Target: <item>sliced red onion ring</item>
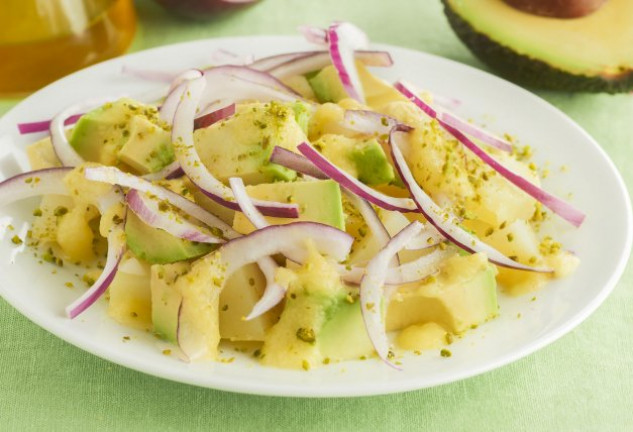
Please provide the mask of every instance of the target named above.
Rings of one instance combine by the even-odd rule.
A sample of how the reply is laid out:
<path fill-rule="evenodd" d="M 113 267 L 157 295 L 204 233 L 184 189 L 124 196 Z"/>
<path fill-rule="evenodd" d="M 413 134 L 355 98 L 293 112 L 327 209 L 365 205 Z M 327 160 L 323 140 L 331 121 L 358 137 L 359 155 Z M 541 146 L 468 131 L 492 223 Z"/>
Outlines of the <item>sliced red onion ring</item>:
<path fill-rule="evenodd" d="M 396 286 L 420 281 L 435 271 L 440 263 L 455 253 L 455 249 L 448 248 L 444 249 L 438 248 L 436 250 L 407 263 L 395 267 L 391 266 L 387 271 L 385 285 L 392 286 Z M 359 285 L 367 267 L 353 266 L 350 269 L 340 264 L 339 271 L 343 280 L 347 283 L 353 285 Z M 408 242 L 414 242 L 416 238 L 420 237 L 421 233 L 419 233 Z"/>
<path fill-rule="evenodd" d="M 240 209 L 244 215 L 253 225 L 257 230 L 269 226 L 269 224 L 261 213 L 257 209 L 253 203 L 252 199 L 248 195 L 242 179 L 238 177 L 230 177 L 229 182 L 236 201 L 240 207 Z"/>
<path fill-rule="evenodd" d="M 276 282 L 275 277 L 278 266 L 274 260 L 270 257 L 264 257 L 257 260 L 257 264 L 264 275 L 266 280 L 266 286 L 263 295 L 253 307 L 249 315 L 244 318 L 247 321 L 254 319 L 262 315 L 280 303 L 285 298 L 286 288 Z"/>
<path fill-rule="evenodd" d="M 126 249 L 126 238 L 124 229 L 125 221 L 121 223 L 113 226 L 107 236 L 108 248 L 106 262 L 103 271 L 97 280 L 85 293 L 72 303 L 66 307 L 66 314 L 71 319 L 75 318 L 87 309 L 99 299 L 105 292 L 114 279 L 116 275 L 120 261 Z"/>
<path fill-rule="evenodd" d="M 172 140 L 177 160 L 191 181 L 207 196 L 225 207 L 239 211 L 239 206 L 234 200 L 232 191 L 212 175 L 203 164 L 195 148 L 193 136 L 193 120 L 201 97 L 207 82 L 204 77 L 199 77 L 186 83 L 186 88 L 175 114 L 172 131 Z M 256 200 L 255 205 L 266 215 L 279 217 L 296 218 L 299 214 L 297 206 L 293 204 L 279 203 L 267 201 Z"/>
<path fill-rule="evenodd" d="M 198 117 L 194 121 L 194 129 L 199 129 L 208 127 L 216 123 L 234 115 L 236 111 L 236 107 L 235 102 L 229 105 Z"/>
<path fill-rule="evenodd" d="M 229 238 L 235 238 L 241 236 L 234 229 L 216 216 L 184 197 L 163 187 L 154 184 L 142 178 L 121 171 L 115 167 L 107 166 L 99 167 L 87 167 L 84 172 L 85 179 L 102 182 L 129 188 L 154 195 L 161 200 L 166 200 L 176 207 L 208 226 L 220 229 L 225 237 Z"/>
<path fill-rule="evenodd" d="M 445 111 L 440 113 L 440 118 L 444 123 L 473 137 L 480 140 L 484 143 L 503 151 L 512 152 L 512 144 L 505 140 L 481 128 L 466 121 L 451 113 Z"/>
<path fill-rule="evenodd" d="M 373 257 L 368 264 L 360 286 L 360 299 L 362 315 L 368 335 L 379 357 L 387 364 L 399 370 L 389 359 L 389 343 L 385 329 L 386 300 L 384 294 L 384 288 L 390 261 L 423 227 L 419 222 L 414 221 L 393 237 L 381 251 Z"/>
<path fill-rule="evenodd" d="M 308 42 L 313 43 L 319 45 L 327 45 L 328 41 L 328 34 L 326 30 L 321 28 L 307 25 L 300 25 L 297 29 L 305 38 Z"/>
<path fill-rule="evenodd" d="M 273 69 L 287 63 L 295 61 L 305 57 L 309 57 L 314 55 L 317 53 L 325 53 L 327 57 L 329 55 L 328 51 L 302 51 L 298 52 L 294 52 L 278 54 L 261 58 L 253 62 L 249 67 L 257 70 L 269 72 Z"/>
<path fill-rule="evenodd" d="M 365 48 L 369 42 L 367 36 L 362 30 L 350 23 L 346 22 L 331 24 L 327 32 L 327 36 L 330 54 L 332 62 L 337 71 L 344 88 L 350 97 L 364 104 L 364 94 L 362 86 L 355 63 L 354 51 Z"/>
<path fill-rule="evenodd" d="M 159 111 L 159 115 L 162 120 L 170 124 L 172 123 L 176 110 L 183 96 L 183 94 L 186 88 L 186 82 L 193 79 L 198 78 L 203 75 L 203 71 L 196 69 L 190 69 L 192 70 L 187 70 L 179 74 L 172 82 L 168 93 Z"/>
<path fill-rule="evenodd" d="M 321 171 L 330 178 L 338 182 L 341 186 L 377 206 L 384 209 L 402 212 L 417 212 L 418 210 L 414 201 L 408 198 L 398 198 L 385 195 L 369 187 L 333 164 L 310 145 L 304 142 L 296 148 Z"/>
<path fill-rule="evenodd" d="M 331 64 L 331 58 L 328 51 L 316 51 L 294 58 L 270 68 L 266 70 L 273 76 L 280 78 L 296 75 L 302 75 L 310 72 L 317 71 Z M 379 51 L 359 50 L 355 52 L 355 59 L 363 63 L 368 66 L 387 67 L 392 65 L 393 61 L 389 53 L 385 51 Z"/>
<path fill-rule="evenodd" d="M 180 217 L 175 217 L 174 213 L 160 210 L 159 201 L 155 197 L 151 198 L 144 193 L 131 188 L 126 195 L 126 202 L 128 206 L 143 222 L 152 227 L 162 229 L 175 237 L 196 242 L 214 244 L 223 243 L 225 240 L 206 232 L 199 227 L 185 219 Z"/>
<path fill-rule="evenodd" d="M 227 267 L 227 277 L 237 269 L 249 263 L 256 262 L 261 258 L 280 253 L 297 257 L 299 262 L 306 262 L 309 252 L 306 247 L 306 241 L 311 240 L 319 253 L 329 256 L 338 261 L 344 260 L 349 253 L 354 238 L 345 232 L 331 226 L 315 222 L 300 221 L 282 225 L 273 225 L 254 231 L 248 235 L 230 240 L 219 249 L 221 256 Z"/>
<path fill-rule="evenodd" d="M 394 88 L 404 95 L 408 99 L 421 109 L 425 113 L 432 118 L 437 118 L 437 113 L 435 109 L 425 102 L 416 94 L 416 90 L 414 90 L 413 86 L 403 81 L 399 81 L 394 84 Z"/>
<path fill-rule="evenodd" d="M 18 130 L 21 135 L 43 132 L 45 132 L 49 130 L 52 120 L 44 120 L 40 121 L 30 122 L 21 123 L 17 124 Z M 64 121 L 64 126 L 69 126 L 75 124 L 84 113 L 68 116 Z"/>
<path fill-rule="evenodd" d="M 396 118 L 373 111 L 365 110 L 346 110 L 341 125 L 342 126 L 353 131 L 367 134 L 388 135 L 393 127 L 400 123 Z"/>
<path fill-rule="evenodd" d="M 398 134 L 411 131 L 405 126 L 399 125 L 394 127 L 390 135 L 389 142 L 394 163 L 403 181 L 424 217 L 444 236 L 459 247 L 471 253 L 480 252 L 485 253 L 490 261 L 498 265 L 511 268 L 539 272 L 552 272 L 550 268 L 541 268 L 527 266 L 514 261 L 504 255 L 494 248 L 483 242 L 466 231 L 459 226 L 460 220 L 449 211 L 440 208 L 422 189 L 415 180 L 400 150 L 398 142 Z"/>
<path fill-rule="evenodd" d="M 53 194 L 58 195 L 71 195 L 62 179 L 73 169 L 69 167 L 56 167 L 31 171 L 13 176 L 0 182 L 0 195 L 2 198 L 2 205 L 6 205 L 16 201 L 36 196 Z"/>
<path fill-rule="evenodd" d="M 329 177 L 316 167 L 310 160 L 303 156 L 286 149 L 282 147 L 276 146 L 271 153 L 269 160 L 270 162 L 275 163 L 303 174 L 319 179 L 327 179 Z"/>
<path fill-rule="evenodd" d="M 390 241 L 391 237 L 389 233 L 376 212 L 369 202 L 345 190 L 347 198 L 351 201 L 352 205 L 357 209 L 365 221 L 369 229 L 369 231 L 374 237 L 381 248 L 385 246 Z M 390 263 L 390 267 L 396 267 L 400 265 L 399 257 L 396 255 Z"/>
<path fill-rule="evenodd" d="M 439 123 L 460 142 L 483 161 L 509 181 L 523 191 L 544 205 L 556 214 L 576 227 L 582 225 L 586 215 L 569 203 L 564 201 L 532 183 L 523 177 L 513 172 L 498 162 L 475 144 L 460 131 L 445 123 L 439 119 Z"/>
<path fill-rule="evenodd" d="M 405 247 L 405 249 L 410 250 L 421 250 L 436 246 L 441 242 L 445 240 L 445 237 L 434 228 L 431 224 L 427 224 L 420 234 L 411 240 Z"/>
<path fill-rule="evenodd" d="M 474 143 L 460 131 L 448 124 L 438 117 L 437 112 L 425 102 L 418 97 L 411 89 L 411 87 L 401 81 L 393 86 L 431 117 L 437 119 L 441 126 L 457 139 L 461 143 L 485 163 L 513 184 L 538 201 L 565 220 L 577 227 L 581 225 L 585 218 L 585 214 L 570 204 L 549 193 L 530 182 L 526 179 L 514 173 L 501 164 Z"/>

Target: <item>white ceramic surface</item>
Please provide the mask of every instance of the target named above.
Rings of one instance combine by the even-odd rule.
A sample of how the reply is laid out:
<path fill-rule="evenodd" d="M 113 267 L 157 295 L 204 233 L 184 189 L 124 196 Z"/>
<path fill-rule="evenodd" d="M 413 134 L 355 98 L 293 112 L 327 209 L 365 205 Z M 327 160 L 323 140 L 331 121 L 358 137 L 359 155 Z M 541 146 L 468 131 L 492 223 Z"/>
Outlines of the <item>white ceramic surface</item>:
<path fill-rule="evenodd" d="M 501 317 L 470 332 L 451 346 L 452 358 L 442 358 L 436 350 L 404 358 L 402 373 L 387 367 L 377 360 L 352 361 L 305 372 L 284 370 L 259 366 L 253 359 L 230 352 L 223 354 L 226 358 L 236 356 L 234 363 L 189 364 L 161 353 L 163 346 L 151 335 L 121 327 L 107 318 L 103 300 L 73 322 L 64 317 L 63 310 L 81 291 L 64 287 L 66 281 L 76 282 L 73 269 L 67 267 L 53 275 L 51 265 L 38 263 L 30 251 L 21 252 L 9 240 L 15 233 L 24 232 L 37 199 L 0 207 L 0 294 L 20 312 L 55 335 L 93 354 L 133 369 L 171 380 L 219 389 L 256 394 L 298 396 L 356 396 L 399 392 L 433 386 L 473 376 L 507 364 L 540 349 L 570 331 L 594 311 L 611 291 L 621 275 L 631 249 L 632 229 L 629 195 L 613 164 L 594 140 L 568 117 L 531 93 L 491 75 L 445 59 L 405 49 L 375 45 L 390 50 L 396 63 L 392 69 L 375 69 L 378 74 L 389 80 L 403 78 L 438 94 L 455 97 L 464 102 L 458 113 L 488 124 L 493 131 L 510 133 L 535 149 L 537 163 L 548 162 L 552 173 L 544 183 L 547 189 L 561 196 L 571 193 L 573 203 L 587 213 L 586 223 L 578 230 L 554 218 L 550 227 L 565 244 L 581 258 L 582 264 L 572 277 L 552 283 L 531 302 L 531 295 L 518 298 L 500 297 Z M 105 62 L 62 79 L 26 99 L 0 120 L 0 180 L 16 173 L 24 162 L 22 150 L 34 137 L 22 138 L 17 135 L 16 123 L 49 118 L 65 105 L 90 97 L 122 94 L 139 95 L 158 86 L 120 74 L 122 65 L 173 71 L 207 64 L 214 49 L 221 48 L 248 55 L 256 46 L 258 56 L 312 48 L 301 40 L 293 37 L 248 37 L 197 41 L 153 49 Z M 559 173 L 561 165 L 569 166 L 568 173 Z M 122 341 L 124 335 L 132 336 L 129 342 Z M 11 223 L 16 231 L 5 229 Z"/>

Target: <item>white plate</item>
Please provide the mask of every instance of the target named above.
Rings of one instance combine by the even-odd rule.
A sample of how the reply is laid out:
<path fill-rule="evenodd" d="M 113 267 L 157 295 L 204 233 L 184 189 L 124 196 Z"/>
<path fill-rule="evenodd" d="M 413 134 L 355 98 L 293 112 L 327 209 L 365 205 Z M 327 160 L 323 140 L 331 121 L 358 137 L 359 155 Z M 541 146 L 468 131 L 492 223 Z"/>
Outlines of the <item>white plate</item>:
<path fill-rule="evenodd" d="M 450 346 L 452 358 L 442 358 L 436 350 L 404 358 L 404 372 L 394 371 L 377 360 L 355 361 L 332 365 L 308 372 L 283 370 L 259 366 L 253 359 L 237 355 L 233 363 L 188 364 L 162 354 L 160 343 L 151 335 L 121 327 L 108 319 L 102 301 L 73 322 L 65 318 L 62 309 L 79 294 L 79 289 L 67 289 L 63 282 L 76 280 L 70 268 L 53 275 L 49 264 L 39 264 L 29 252 L 15 254 L 15 247 L 9 240 L 15 233 L 0 229 L 0 294 L 25 316 L 57 336 L 95 355 L 136 370 L 171 380 L 219 389 L 256 394 L 295 396 L 355 396 L 400 392 L 443 384 L 479 374 L 512 362 L 545 346 L 574 328 L 600 305 L 619 279 L 630 252 L 632 236 L 631 207 L 624 183 L 606 154 L 590 136 L 564 114 L 525 90 L 475 69 L 448 60 L 401 48 L 376 46 L 391 50 L 396 66 L 390 70 L 376 69 L 378 74 L 389 80 L 404 78 L 439 94 L 456 97 L 465 102 L 459 112 L 467 117 L 485 121 L 497 132 L 509 132 L 535 149 L 538 163 L 548 162 L 552 174 L 545 182 L 546 189 L 563 196 L 571 192 L 574 203 L 588 214 L 585 224 L 578 231 L 557 220 L 551 226 L 563 242 L 581 258 L 582 264 L 573 276 L 551 284 L 531 302 L 531 295 L 518 298 L 500 297 L 501 313 L 499 318 L 474 330 Z M 157 86 L 119 74 L 123 64 L 135 67 L 174 70 L 207 64 L 212 51 L 220 47 L 246 55 L 257 46 L 257 56 L 312 48 L 295 37 L 248 37 L 198 41 L 153 49 L 106 62 L 66 77 L 29 97 L 0 120 L 0 156 L 1 179 L 17 172 L 14 156 L 19 159 L 27 140 L 18 136 L 15 125 L 19 122 L 48 118 L 65 105 L 90 97 L 125 93 L 138 94 Z M 22 229 L 37 201 L 29 201 L 0 209 L 0 226 L 11 222 L 18 232 Z M 560 173 L 558 167 L 569 166 L 568 172 Z M 123 342 L 124 335 L 131 335 L 131 341 Z"/>

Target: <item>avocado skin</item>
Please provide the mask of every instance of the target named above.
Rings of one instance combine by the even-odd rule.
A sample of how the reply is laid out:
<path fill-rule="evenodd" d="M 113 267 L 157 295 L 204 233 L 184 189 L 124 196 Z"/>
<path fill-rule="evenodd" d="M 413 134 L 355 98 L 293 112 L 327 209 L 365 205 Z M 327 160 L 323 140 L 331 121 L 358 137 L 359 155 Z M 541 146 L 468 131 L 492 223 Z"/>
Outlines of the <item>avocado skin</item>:
<path fill-rule="evenodd" d="M 465 20 L 450 7 L 447 0 L 442 0 L 444 7 L 444 12 L 452 28 L 465 45 L 481 60 L 500 73 L 504 77 L 521 85 L 546 90 L 558 90 L 578 92 L 604 92 L 612 94 L 633 91 L 633 70 L 628 70 L 613 78 L 606 78 L 601 76 L 579 75 L 558 69 L 541 60 L 521 55 L 510 48 L 502 45 L 476 30 Z"/>

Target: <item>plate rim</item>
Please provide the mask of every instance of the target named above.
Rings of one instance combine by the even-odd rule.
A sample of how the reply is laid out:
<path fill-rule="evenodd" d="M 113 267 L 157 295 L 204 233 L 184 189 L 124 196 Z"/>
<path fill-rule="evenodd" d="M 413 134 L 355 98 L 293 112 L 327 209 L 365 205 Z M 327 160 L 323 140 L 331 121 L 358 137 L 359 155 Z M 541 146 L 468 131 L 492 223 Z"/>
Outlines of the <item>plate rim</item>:
<path fill-rule="evenodd" d="M 450 379 L 428 380 L 426 384 L 420 385 L 415 376 L 409 381 L 377 386 L 365 385 L 348 389 L 314 386 L 309 387 L 307 391 L 283 384 L 275 388 L 268 383 L 232 384 L 220 375 L 212 382 L 200 382 L 187 375 L 180 375 L 175 367 L 173 372 L 154 367 L 100 347 L 96 343 L 83 341 L 81 335 L 50 328 L 45 318 L 34 313 L 16 296 L 10 295 L 12 290 L 5 288 L 5 283 L 0 283 L 0 292 L 3 298 L 23 316 L 43 329 L 77 348 L 103 359 L 145 374 L 172 381 L 196 386 L 240 393 L 271 396 L 302 397 L 352 397 L 400 393 L 452 383 L 488 372 L 519 360 L 541 349 L 569 333 L 599 308 L 615 288 L 625 269 L 630 256 L 633 243 L 633 214 L 630 195 L 623 177 L 606 151 L 586 130 L 561 110 L 535 94 L 513 83 L 478 68 L 444 57 L 410 48 L 376 42 L 371 48 L 402 51 L 413 56 L 422 56 L 432 61 L 449 64 L 453 67 L 464 68 L 476 74 L 506 86 L 510 85 L 524 97 L 531 98 L 542 107 L 565 119 L 567 123 L 580 132 L 608 165 L 618 186 L 618 195 L 622 195 L 626 209 L 626 235 L 623 244 L 624 251 L 621 255 L 613 273 L 608 277 L 598 295 L 563 323 L 515 352 L 500 357 L 478 368 L 470 369 L 453 374 Z M 31 99 L 53 86 L 60 86 L 82 74 L 102 68 L 106 65 L 126 61 L 135 57 L 184 46 L 209 43 L 237 43 L 255 40 L 283 40 L 289 43 L 305 42 L 299 36 L 281 35 L 251 35 L 200 39 L 169 44 L 135 52 L 99 63 L 75 72 L 52 83 L 34 93 L 17 104 L 0 118 L 0 131 L 12 125 L 5 124 L 12 113 L 31 103 Z"/>

